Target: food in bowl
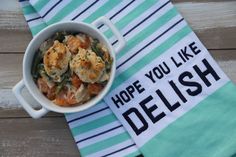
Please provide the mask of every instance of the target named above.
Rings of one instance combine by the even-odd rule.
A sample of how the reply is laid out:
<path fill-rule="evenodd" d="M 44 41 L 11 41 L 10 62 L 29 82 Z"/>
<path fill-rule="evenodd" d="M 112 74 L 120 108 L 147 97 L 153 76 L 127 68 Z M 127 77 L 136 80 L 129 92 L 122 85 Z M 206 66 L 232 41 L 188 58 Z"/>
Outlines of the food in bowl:
<path fill-rule="evenodd" d="M 64 32 L 58 32 L 50 38 L 43 42 L 35 55 L 31 72 L 34 80 L 39 89 L 49 100 L 53 101 L 56 105 L 63 106 L 73 106 L 82 104 L 90 100 L 101 92 L 108 82 L 109 78 L 110 78 L 111 68 L 113 60 L 106 46 L 99 41 L 99 40 L 92 37 L 87 34 L 79 32 L 75 33 L 68 32 L 62 31 Z"/>

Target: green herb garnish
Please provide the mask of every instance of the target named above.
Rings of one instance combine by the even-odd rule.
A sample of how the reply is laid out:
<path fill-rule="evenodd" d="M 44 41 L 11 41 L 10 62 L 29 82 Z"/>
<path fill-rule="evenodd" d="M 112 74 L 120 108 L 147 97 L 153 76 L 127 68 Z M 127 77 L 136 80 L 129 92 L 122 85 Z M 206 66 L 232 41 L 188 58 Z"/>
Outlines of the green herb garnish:
<path fill-rule="evenodd" d="M 34 80 L 37 80 L 39 78 L 40 74 L 38 69 L 40 69 L 38 67 L 42 61 L 43 58 L 42 53 L 40 50 L 38 50 L 35 55 L 34 57 L 33 64 L 31 71 L 31 73 L 33 77 Z"/>
<path fill-rule="evenodd" d="M 93 44 L 92 42 L 91 47 L 92 51 L 96 53 L 96 55 L 100 57 L 104 60 L 103 56 L 103 52 L 101 50 L 98 46 L 99 42 L 97 39 L 94 39 Z"/>
<path fill-rule="evenodd" d="M 72 73 L 69 67 L 68 69 L 62 76 L 62 81 L 57 84 L 56 93 L 56 95 L 60 93 L 60 92 L 67 83 L 71 83 L 70 76 L 71 78 Z"/>
<path fill-rule="evenodd" d="M 68 33 L 64 31 L 60 32 L 56 32 L 56 33 L 52 38 L 54 41 L 57 40 L 60 42 L 64 42 L 62 41 L 64 40 L 66 35 L 68 35 Z"/>

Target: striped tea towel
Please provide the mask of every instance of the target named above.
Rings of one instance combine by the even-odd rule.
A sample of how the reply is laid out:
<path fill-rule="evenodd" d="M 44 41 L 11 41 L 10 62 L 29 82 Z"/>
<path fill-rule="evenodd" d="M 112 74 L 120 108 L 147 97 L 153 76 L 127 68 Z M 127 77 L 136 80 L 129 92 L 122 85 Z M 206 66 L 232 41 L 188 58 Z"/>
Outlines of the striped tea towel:
<path fill-rule="evenodd" d="M 137 156 L 141 154 L 136 145 L 122 125 L 109 108 L 107 104 L 102 102 L 85 111 L 74 114 L 68 114 L 66 117 L 68 124 L 71 129 L 73 136 L 82 156 L 107 156 L 111 155 L 118 156 Z M 41 0 L 35 1 L 20 1 L 24 15 L 34 37 L 37 33 L 41 30 L 51 24 L 63 20 L 74 20 L 78 17 L 78 21 L 92 22 L 97 18 L 107 13 L 111 19 L 117 20 L 131 12 L 134 8 L 140 9 L 144 1 L 117 1 L 111 2 L 107 1 L 80 1 L 76 0 L 54 1 Z M 102 26 L 103 31 L 106 31 L 107 27 Z M 149 6 L 152 4 L 144 4 Z"/>
<path fill-rule="evenodd" d="M 126 39 L 128 45 L 117 55 L 117 72 L 115 81 L 109 93 L 102 102 L 83 112 L 65 115 L 82 156 L 136 156 L 142 153 L 145 156 L 180 157 L 229 157 L 235 155 L 236 141 L 236 121 L 234 117 L 236 112 L 236 100 L 234 96 L 236 89 L 234 85 L 221 70 L 195 35 L 182 17 L 168 0 L 131 0 L 127 1 L 113 0 L 90 0 L 86 1 L 70 0 L 57 0 L 53 1 L 41 0 L 21 1 L 24 14 L 33 35 L 37 34 L 40 30 L 53 23 L 63 20 L 72 20 L 90 23 L 99 17 L 104 15 L 110 18 Z M 112 33 L 104 25 L 100 29 L 115 47 L 117 42 Z"/>

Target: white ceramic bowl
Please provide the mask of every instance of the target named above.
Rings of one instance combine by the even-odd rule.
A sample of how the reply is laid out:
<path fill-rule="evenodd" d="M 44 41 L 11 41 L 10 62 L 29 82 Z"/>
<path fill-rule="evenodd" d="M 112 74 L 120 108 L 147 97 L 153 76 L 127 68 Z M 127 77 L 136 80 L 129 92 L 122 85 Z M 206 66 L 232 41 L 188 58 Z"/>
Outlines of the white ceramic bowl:
<path fill-rule="evenodd" d="M 40 32 L 32 39 L 27 48 L 24 56 L 23 63 L 23 79 L 13 87 L 13 92 L 18 100 L 31 117 L 35 118 L 39 118 L 46 114 L 47 112 L 52 111 L 62 113 L 71 113 L 81 111 L 93 106 L 101 100 L 109 90 L 111 86 L 114 79 L 116 68 L 116 59 L 115 54 L 121 50 L 125 45 L 125 41 L 123 37 L 111 22 L 105 17 L 100 17 L 91 24 L 87 24 L 82 22 L 62 22 L 51 25 Z M 41 93 L 33 80 L 31 73 L 31 69 L 34 56 L 37 51 L 39 47 L 45 40 L 49 38 L 58 31 L 83 32 L 97 39 L 101 42 L 106 45 L 113 59 L 113 64 L 112 66 L 110 79 L 105 87 L 101 92 L 101 93 L 91 100 L 81 105 L 72 107 L 63 107 L 56 105 L 48 99 Z M 108 26 L 115 36 L 117 38 L 118 42 L 117 46 L 114 49 L 107 39 L 97 28 L 101 24 Z M 22 94 L 22 88 L 26 87 L 35 100 L 41 104 L 42 108 L 38 110 L 34 109 L 25 99 Z"/>

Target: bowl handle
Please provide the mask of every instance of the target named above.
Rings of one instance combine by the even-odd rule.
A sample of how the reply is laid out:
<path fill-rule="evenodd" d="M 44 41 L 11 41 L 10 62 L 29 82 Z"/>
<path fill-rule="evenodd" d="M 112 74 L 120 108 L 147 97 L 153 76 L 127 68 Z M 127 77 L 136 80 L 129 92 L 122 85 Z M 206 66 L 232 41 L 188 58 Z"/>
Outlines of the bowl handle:
<path fill-rule="evenodd" d="M 50 111 L 48 111 L 48 110 L 43 107 L 41 109 L 37 110 L 36 110 L 27 102 L 26 101 L 22 94 L 22 90 L 25 86 L 24 81 L 22 80 L 16 84 L 13 88 L 13 92 L 17 99 L 24 108 L 28 113 L 31 117 L 37 119 L 41 117 Z"/>
<path fill-rule="evenodd" d="M 121 33 L 118 30 L 115 26 L 107 17 L 103 16 L 95 20 L 92 24 L 96 26 L 97 27 L 101 25 L 102 24 L 107 25 L 111 30 L 117 39 L 118 41 L 118 45 L 114 48 L 116 53 L 118 53 L 124 48 L 125 44 L 125 40 Z"/>

